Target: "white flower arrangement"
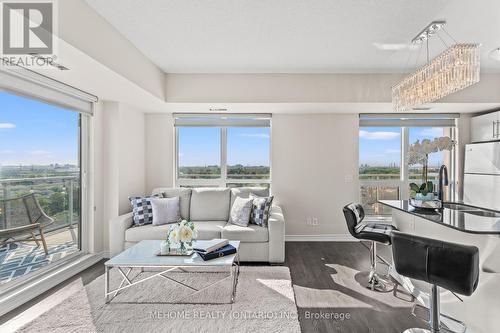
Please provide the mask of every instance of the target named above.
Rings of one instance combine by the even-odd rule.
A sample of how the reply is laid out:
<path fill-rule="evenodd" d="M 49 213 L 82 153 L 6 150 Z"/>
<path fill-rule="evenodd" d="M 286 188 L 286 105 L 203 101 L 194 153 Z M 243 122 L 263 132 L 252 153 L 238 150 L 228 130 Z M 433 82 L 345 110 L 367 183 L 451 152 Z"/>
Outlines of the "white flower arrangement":
<path fill-rule="evenodd" d="M 192 243 L 197 237 L 197 232 L 194 223 L 186 220 L 182 220 L 181 222 L 171 225 L 168 230 L 166 240 L 170 246 L 175 245 L 180 245 L 181 250 L 184 250 L 188 245 L 192 247 Z"/>
<path fill-rule="evenodd" d="M 426 165 L 428 162 L 428 155 L 440 151 L 446 150 L 451 151 L 456 144 L 456 142 L 449 137 L 442 137 L 436 138 L 432 141 L 428 139 L 425 139 L 421 142 L 418 140 L 413 144 L 409 146 L 408 161 L 407 161 L 409 165 L 414 165 L 419 164 Z"/>

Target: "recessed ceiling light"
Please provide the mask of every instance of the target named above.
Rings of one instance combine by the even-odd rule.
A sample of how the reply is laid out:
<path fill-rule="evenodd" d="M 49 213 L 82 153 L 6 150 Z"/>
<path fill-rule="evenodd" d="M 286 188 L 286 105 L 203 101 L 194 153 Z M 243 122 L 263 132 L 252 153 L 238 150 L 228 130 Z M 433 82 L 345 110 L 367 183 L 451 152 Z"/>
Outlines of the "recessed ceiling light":
<path fill-rule="evenodd" d="M 491 51 L 490 50 L 489 56 L 491 59 L 496 61 L 500 61 L 500 47 L 495 49 Z"/>
<path fill-rule="evenodd" d="M 397 51 L 401 50 L 406 49 L 410 46 L 409 45 L 401 43 L 382 43 L 374 42 L 373 44 L 377 49 L 385 51 Z"/>

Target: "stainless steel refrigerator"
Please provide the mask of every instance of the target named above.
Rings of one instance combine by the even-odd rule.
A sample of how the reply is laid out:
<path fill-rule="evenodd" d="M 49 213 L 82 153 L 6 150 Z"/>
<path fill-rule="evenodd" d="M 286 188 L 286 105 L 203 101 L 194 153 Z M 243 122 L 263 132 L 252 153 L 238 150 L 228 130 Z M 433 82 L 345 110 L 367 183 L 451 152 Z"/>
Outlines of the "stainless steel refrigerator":
<path fill-rule="evenodd" d="M 500 142 L 486 142 L 488 143 L 467 144 L 465 150 L 464 185 L 464 202 L 475 206 L 492 209 L 500 211 Z"/>

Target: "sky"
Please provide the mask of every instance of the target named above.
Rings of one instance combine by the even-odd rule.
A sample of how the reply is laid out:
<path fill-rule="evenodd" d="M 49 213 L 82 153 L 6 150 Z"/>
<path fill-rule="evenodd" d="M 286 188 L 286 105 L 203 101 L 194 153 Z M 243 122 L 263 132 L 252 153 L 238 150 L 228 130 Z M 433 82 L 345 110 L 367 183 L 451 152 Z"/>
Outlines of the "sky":
<path fill-rule="evenodd" d="M 0 165 L 29 165 L 33 164 L 44 165 L 55 163 L 64 164 L 77 164 L 78 158 L 78 113 L 55 106 L 2 91 L 0 91 Z"/>
<path fill-rule="evenodd" d="M 228 165 L 233 165 L 237 164 L 257 166 L 269 166 L 270 128 L 233 127 L 227 129 L 227 160 Z M 179 161 L 180 166 L 191 166 L 220 165 L 220 128 L 183 127 L 185 128 L 179 128 Z"/>
<path fill-rule="evenodd" d="M 388 166 L 392 164 L 399 166 L 401 163 L 401 129 L 393 127 L 362 127 L 359 132 L 360 141 L 359 152 L 359 158 L 360 164 L 367 164 L 373 166 Z M 416 127 L 409 129 L 409 140 L 410 144 L 422 139 L 433 139 L 437 137 L 443 136 L 443 128 L 434 127 Z M 443 158 L 443 153 L 439 152 L 430 155 L 429 165 L 434 166 L 442 164 Z"/>

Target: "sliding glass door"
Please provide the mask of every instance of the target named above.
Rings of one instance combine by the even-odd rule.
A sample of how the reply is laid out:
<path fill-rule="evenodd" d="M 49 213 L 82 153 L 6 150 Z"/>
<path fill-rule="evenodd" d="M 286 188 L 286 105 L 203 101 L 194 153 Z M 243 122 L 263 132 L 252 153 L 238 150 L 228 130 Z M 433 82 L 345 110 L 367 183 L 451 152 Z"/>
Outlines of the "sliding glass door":
<path fill-rule="evenodd" d="M 81 248 L 82 185 L 81 140 L 81 117 L 80 113 L 52 104 L 0 90 L 0 288 L 32 275 L 79 252 Z"/>

